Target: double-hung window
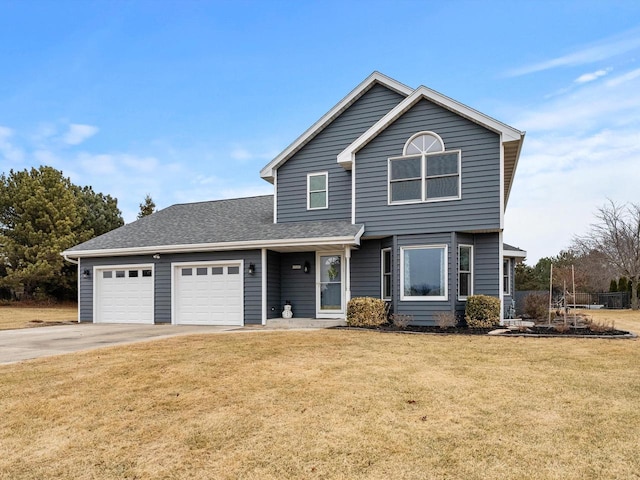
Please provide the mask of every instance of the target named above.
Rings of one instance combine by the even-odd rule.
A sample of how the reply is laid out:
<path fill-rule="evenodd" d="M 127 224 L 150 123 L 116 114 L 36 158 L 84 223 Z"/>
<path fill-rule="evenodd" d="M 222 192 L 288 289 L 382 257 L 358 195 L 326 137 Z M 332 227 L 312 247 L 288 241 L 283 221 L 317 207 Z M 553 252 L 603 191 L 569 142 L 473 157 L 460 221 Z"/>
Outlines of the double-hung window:
<path fill-rule="evenodd" d="M 468 296 L 473 295 L 473 246 L 469 245 L 458 245 L 458 299 L 462 300 L 466 300 Z"/>
<path fill-rule="evenodd" d="M 307 210 L 318 209 L 324 209 L 328 208 L 328 172 L 311 173 L 307 175 Z"/>
<path fill-rule="evenodd" d="M 503 293 L 506 295 L 511 295 L 511 259 L 507 258 L 503 260 Z"/>
<path fill-rule="evenodd" d="M 400 263 L 401 300 L 447 300 L 448 296 L 447 289 L 447 245 L 426 245 L 419 246 L 402 247 Z"/>
<path fill-rule="evenodd" d="M 391 258 L 391 248 L 386 248 L 382 249 L 381 264 L 381 268 L 382 276 L 381 280 L 382 290 L 382 300 L 391 300 L 392 294 L 392 281 Z"/>
<path fill-rule="evenodd" d="M 388 179 L 388 204 L 400 204 L 461 199 L 461 154 L 460 150 L 445 151 L 443 141 L 437 134 L 430 132 L 420 132 L 409 139 L 405 145 L 402 156 L 389 158 Z"/>

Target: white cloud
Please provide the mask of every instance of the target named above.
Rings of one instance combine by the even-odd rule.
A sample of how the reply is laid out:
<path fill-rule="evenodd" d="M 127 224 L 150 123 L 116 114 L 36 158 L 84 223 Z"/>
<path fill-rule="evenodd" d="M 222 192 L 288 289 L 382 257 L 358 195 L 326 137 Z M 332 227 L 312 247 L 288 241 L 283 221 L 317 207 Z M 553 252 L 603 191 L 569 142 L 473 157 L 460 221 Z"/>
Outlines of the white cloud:
<path fill-rule="evenodd" d="M 155 172 L 158 168 L 159 163 L 157 159 L 153 157 L 140 157 L 132 155 L 125 154 L 118 157 L 119 162 L 128 167 L 138 172 L 143 173 L 151 173 Z"/>
<path fill-rule="evenodd" d="M 520 76 L 561 67 L 569 67 L 589 64 L 608 59 L 640 49 L 640 29 L 636 28 L 611 37 L 606 38 L 568 54 L 517 68 L 507 72 L 507 76 Z"/>
<path fill-rule="evenodd" d="M 637 79 L 640 75 L 640 68 L 631 71 L 625 74 L 621 75 L 606 82 L 607 87 L 616 87 L 630 81 Z"/>
<path fill-rule="evenodd" d="M 594 72 L 587 73 L 580 76 L 574 82 L 580 84 L 593 81 L 608 74 L 611 68 L 606 69 L 601 69 Z"/>
<path fill-rule="evenodd" d="M 0 157 L 6 162 L 10 164 L 17 164 L 22 162 L 24 158 L 24 153 L 22 149 L 14 146 L 10 139 L 14 135 L 14 131 L 7 127 L 0 126 Z"/>
<path fill-rule="evenodd" d="M 67 133 L 62 137 L 63 142 L 69 145 L 77 145 L 96 134 L 99 130 L 97 127 L 89 125 L 79 124 L 70 124 Z"/>

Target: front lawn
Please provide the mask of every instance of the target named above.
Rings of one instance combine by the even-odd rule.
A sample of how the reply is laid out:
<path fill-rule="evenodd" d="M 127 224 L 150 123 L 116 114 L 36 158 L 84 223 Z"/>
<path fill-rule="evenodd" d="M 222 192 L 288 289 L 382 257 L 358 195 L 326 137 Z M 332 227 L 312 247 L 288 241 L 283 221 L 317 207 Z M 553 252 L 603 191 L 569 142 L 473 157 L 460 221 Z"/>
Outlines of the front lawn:
<path fill-rule="evenodd" d="M 45 325 L 50 325 L 64 323 L 77 322 L 78 317 L 77 304 L 72 303 L 48 306 L 43 305 L 12 302 L 12 303 L 0 305 L 0 330 L 14 329 Z"/>
<path fill-rule="evenodd" d="M 325 330 L 304 332 L 248 332 L 180 337 L 0 366 L 0 478 L 149 479 L 360 479 L 625 479 L 640 478 L 640 456 L 636 453 L 640 420 L 640 340 L 497 338 L 485 336 L 440 336 Z"/>

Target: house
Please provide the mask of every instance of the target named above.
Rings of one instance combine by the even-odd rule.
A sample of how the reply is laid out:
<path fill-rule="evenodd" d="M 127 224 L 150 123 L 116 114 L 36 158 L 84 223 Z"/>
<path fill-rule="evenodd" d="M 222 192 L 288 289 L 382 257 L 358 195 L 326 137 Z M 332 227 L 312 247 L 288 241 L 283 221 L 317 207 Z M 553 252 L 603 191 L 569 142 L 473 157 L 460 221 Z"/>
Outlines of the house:
<path fill-rule="evenodd" d="M 259 172 L 263 179 L 273 184 L 274 195 L 175 205 L 62 252 L 66 258 L 79 263 L 79 322 L 112 322 L 235 325 L 260 324 L 281 316 L 284 303 L 290 302 L 295 318 L 343 318 L 350 297 L 369 296 L 388 300 L 392 312 L 413 316 L 415 324 L 431 324 L 439 312 L 463 312 L 468 295 L 483 294 L 499 297 L 507 309 L 513 289 L 513 267 L 525 252 L 503 244 L 504 214 L 525 134 L 426 87 L 413 89 L 375 71 Z"/>

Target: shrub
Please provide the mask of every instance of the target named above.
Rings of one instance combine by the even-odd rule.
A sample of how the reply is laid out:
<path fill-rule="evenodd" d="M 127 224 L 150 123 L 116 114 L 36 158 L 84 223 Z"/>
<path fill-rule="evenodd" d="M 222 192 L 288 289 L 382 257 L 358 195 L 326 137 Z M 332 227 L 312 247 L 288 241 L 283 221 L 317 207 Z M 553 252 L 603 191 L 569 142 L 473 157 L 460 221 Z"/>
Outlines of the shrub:
<path fill-rule="evenodd" d="M 500 307 L 500 301 L 498 298 L 484 295 L 474 295 L 467 298 L 466 304 L 465 319 L 469 328 L 488 328 L 499 325 L 501 316 Z"/>
<path fill-rule="evenodd" d="M 347 325 L 352 326 L 378 326 L 387 322 L 387 305 L 383 300 L 370 297 L 357 297 L 350 300 L 347 307 Z"/>
<path fill-rule="evenodd" d="M 396 328 L 400 329 L 404 329 L 412 322 L 414 318 L 412 315 L 400 314 L 392 314 L 390 317 L 392 323 Z"/>
<path fill-rule="evenodd" d="M 455 327 L 457 324 L 457 320 L 454 312 L 446 311 L 444 312 L 439 312 L 435 314 L 436 320 L 438 325 L 440 329 L 446 329 L 451 327 Z"/>
<path fill-rule="evenodd" d="M 549 312 L 549 304 L 548 295 L 542 294 L 532 294 L 525 296 L 524 308 L 524 312 L 529 318 L 541 320 L 547 319 Z"/>

